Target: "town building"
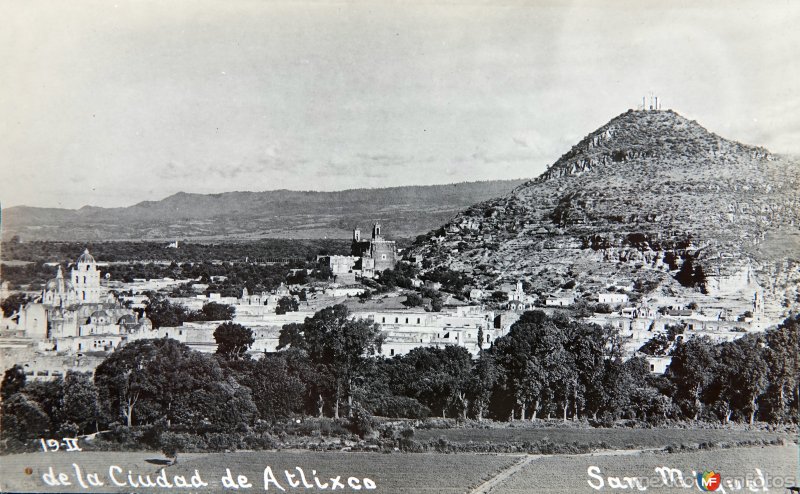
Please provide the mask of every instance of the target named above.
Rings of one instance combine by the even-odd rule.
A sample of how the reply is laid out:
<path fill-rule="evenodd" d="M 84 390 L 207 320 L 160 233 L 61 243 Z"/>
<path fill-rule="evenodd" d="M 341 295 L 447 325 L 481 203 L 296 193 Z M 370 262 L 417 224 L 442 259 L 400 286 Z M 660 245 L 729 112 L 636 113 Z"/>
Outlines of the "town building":
<path fill-rule="evenodd" d="M 503 336 L 508 328 L 496 327 L 494 313 L 485 311 L 476 306 L 463 306 L 440 312 L 427 312 L 420 310 L 392 310 L 355 312 L 354 317 L 365 319 L 378 325 L 386 337 L 381 349 L 382 355 L 389 357 L 405 354 L 418 347 L 442 347 L 446 345 L 454 345 L 463 347 L 476 356 L 480 349 L 478 337 L 481 333 L 483 340 L 482 348 L 489 348 L 496 338 Z"/>
<path fill-rule="evenodd" d="M 623 293 L 610 292 L 598 293 L 598 302 L 613 305 L 627 303 L 629 299 L 628 295 Z"/>
<path fill-rule="evenodd" d="M 545 305 L 549 307 L 561 307 L 570 306 L 575 303 L 575 298 L 573 294 L 569 293 L 562 293 L 558 294 L 555 294 L 547 297 L 545 301 Z"/>
<path fill-rule="evenodd" d="M 502 285 L 502 291 L 506 294 L 508 301 L 506 308 L 509 310 L 515 312 L 523 312 L 532 309 L 535 305 L 536 300 L 535 297 L 528 295 L 524 292 L 522 281 L 517 281 L 516 285 Z"/>
<path fill-rule="evenodd" d="M 387 270 L 394 269 L 397 262 L 397 255 L 396 242 L 385 239 L 382 234 L 380 223 L 374 223 L 372 230 L 372 234 L 370 239 L 361 239 L 361 230 L 358 228 L 354 229 L 351 247 L 351 255 L 363 259 L 372 259 L 374 272 L 378 273 Z"/>
<path fill-rule="evenodd" d="M 339 283 L 346 284 L 353 282 L 355 278 L 373 278 L 382 271 L 394 269 L 398 259 L 398 253 L 395 241 L 388 240 L 383 237 L 380 223 L 374 223 L 371 238 L 367 239 L 363 238 L 360 228 L 354 228 L 351 246 L 351 255 L 347 256 L 341 255 L 322 255 L 317 257 L 317 262 L 328 267 Z"/>
<path fill-rule="evenodd" d="M 134 310 L 122 306 L 112 293 L 101 284 L 101 276 L 97 262 L 87 249 L 78 259 L 71 270 L 69 278 L 64 277 L 62 269 L 58 266 L 55 278 L 48 281 L 38 297 L 20 307 L 16 313 L 3 322 L 3 336 L 33 340 L 39 350 L 60 353 L 76 353 L 90 351 L 108 352 L 119 346 L 132 334 L 149 331 L 152 327 L 151 321 L 145 316 L 140 317 Z"/>

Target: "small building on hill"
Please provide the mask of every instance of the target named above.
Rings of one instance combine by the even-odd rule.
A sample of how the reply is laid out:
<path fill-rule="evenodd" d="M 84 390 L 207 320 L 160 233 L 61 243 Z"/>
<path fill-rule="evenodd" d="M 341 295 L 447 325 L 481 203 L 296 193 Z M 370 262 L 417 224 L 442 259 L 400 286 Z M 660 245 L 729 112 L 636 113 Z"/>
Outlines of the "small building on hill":
<path fill-rule="evenodd" d="M 575 298 L 573 294 L 569 293 L 561 293 L 559 294 L 554 294 L 546 298 L 545 305 L 549 307 L 559 307 L 570 306 L 575 302 Z"/>
<path fill-rule="evenodd" d="M 603 292 L 598 294 L 598 299 L 599 303 L 604 303 L 612 305 L 620 304 L 628 302 L 629 298 L 627 294 L 622 293 L 610 292 Z"/>

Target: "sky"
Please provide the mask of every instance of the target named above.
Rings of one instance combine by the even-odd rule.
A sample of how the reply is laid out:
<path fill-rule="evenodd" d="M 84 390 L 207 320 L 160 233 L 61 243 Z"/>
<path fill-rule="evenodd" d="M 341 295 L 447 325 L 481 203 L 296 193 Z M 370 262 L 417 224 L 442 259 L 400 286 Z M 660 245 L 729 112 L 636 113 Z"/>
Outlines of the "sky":
<path fill-rule="evenodd" d="M 773 152 L 800 154 L 800 29 L 800 1 L 617 0 L 569 1 L 402 2 L 146 1 L 9 1 L 0 1 L 0 203 L 4 208 L 16 205 L 73 208 L 85 206 L 120 207 L 181 192 L 214 193 L 238 190 L 327 190 L 535 177 L 585 135 L 641 102 L 642 95 L 658 94 L 663 104 L 724 137 L 766 147 Z"/>

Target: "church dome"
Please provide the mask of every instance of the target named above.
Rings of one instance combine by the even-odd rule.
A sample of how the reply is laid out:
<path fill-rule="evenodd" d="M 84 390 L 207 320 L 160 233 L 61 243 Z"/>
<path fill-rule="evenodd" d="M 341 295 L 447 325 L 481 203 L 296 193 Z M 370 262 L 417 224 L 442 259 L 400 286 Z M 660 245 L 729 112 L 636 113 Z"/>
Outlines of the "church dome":
<path fill-rule="evenodd" d="M 78 258 L 77 263 L 84 263 L 95 264 L 96 262 L 94 258 L 89 252 L 88 248 L 86 248 L 83 254 Z"/>
<path fill-rule="evenodd" d="M 124 314 L 118 321 L 118 324 L 123 325 L 133 325 L 137 323 L 136 318 L 132 315 L 128 314 Z"/>
<path fill-rule="evenodd" d="M 106 311 L 102 310 L 97 310 L 91 314 L 91 317 L 95 318 L 96 317 L 109 317 L 109 315 Z"/>

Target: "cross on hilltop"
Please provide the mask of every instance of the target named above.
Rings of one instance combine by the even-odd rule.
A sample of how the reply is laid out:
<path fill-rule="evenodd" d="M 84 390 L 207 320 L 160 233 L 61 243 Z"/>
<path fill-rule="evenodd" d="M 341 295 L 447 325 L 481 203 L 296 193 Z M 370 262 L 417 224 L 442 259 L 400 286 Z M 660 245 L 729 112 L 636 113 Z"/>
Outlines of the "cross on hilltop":
<path fill-rule="evenodd" d="M 661 104 L 657 95 L 653 95 L 651 94 L 649 98 L 649 107 L 646 103 L 646 98 L 644 95 L 642 98 L 642 102 L 638 109 L 643 111 L 648 110 L 653 111 L 657 111 L 662 109 Z"/>

